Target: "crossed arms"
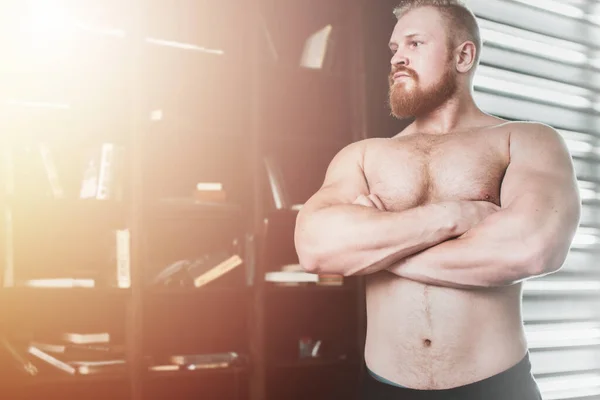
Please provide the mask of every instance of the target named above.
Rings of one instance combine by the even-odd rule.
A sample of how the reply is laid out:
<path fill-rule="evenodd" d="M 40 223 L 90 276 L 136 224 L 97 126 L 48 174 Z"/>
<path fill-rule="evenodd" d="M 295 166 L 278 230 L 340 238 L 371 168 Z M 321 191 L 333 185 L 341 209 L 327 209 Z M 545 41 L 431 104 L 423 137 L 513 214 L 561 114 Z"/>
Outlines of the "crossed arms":
<path fill-rule="evenodd" d="M 322 187 L 304 206 L 297 217 L 295 243 L 301 265 L 308 271 L 318 273 L 335 273 L 347 276 L 368 274 L 385 270 L 404 278 L 432 285 L 460 288 L 492 287 L 510 285 L 525 279 L 554 272 L 562 266 L 578 225 L 580 216 L 580 201 L 571 158 L 559 134 L 549 127 L 539 124 L 516 124 L 510 139 L 510 162 L 501 186 L 501 210 L 487 202 L 456 201 L 425 205 L 400 212 L 387 212 L 369 190 L 362 168 L 364 142 L 353 143 L 338 153 L 329 167 Z"/>

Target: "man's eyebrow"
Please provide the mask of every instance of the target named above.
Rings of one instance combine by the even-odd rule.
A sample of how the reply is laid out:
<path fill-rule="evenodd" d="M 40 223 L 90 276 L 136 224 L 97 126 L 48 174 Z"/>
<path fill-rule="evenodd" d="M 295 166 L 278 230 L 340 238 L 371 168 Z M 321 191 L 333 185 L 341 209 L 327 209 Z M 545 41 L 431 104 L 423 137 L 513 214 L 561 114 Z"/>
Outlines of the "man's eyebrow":
<path fill-rule="evenodd" d="M 422 33 L 411 33 L 404 36 L 405 39 L 409 39 L 420 36 L 426 36 Z M 390 41 L 388 45 L 389 48 L 398 47 L 398 46 L 397 42 L 393 41 Z"/>
<path fill-rule="evenodd" d="M 424 36 L 424 34 L 420 33 L 413 33 L 405 35 L 405 38 L 413 38 L 419 36 Z"/>

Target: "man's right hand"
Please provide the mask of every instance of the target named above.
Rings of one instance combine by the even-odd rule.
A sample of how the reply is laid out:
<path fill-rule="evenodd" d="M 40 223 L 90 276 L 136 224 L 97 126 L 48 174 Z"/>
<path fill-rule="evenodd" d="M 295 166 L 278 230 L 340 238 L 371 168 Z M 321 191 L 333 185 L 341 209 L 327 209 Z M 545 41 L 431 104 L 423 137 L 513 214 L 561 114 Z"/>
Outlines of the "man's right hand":
<path fill-rule="evenodd" d="M 502 209 L 493 203 L 485 201 L 460 201 L 455 203 L 457 206 L 455 222 L 456 232 L 457 236 L 462 235 L 477 225 L 490 215 Z"/>
<path fill-rule="evenodd" d="M 358 196 L 352 204 L 365 206 L 367 207 L 376 208 L 380 210 L 381 211 L 386 211 L 385 207 L 382 202 L 377 195 L 373 194 L 369 194 L 368 196 L 362 195 Z"/>
<path fill-rule="evenodd" d="M 452 220 L 454 223 L 455 236 L 460 236 L 467 232 L 490 215 L 500 210 L 498 206 L 493 203 L 485 201 L 453 201 L 441 203 L 444 207 L 449 209 L 452 214 Z M 352 204 L 360 205 L 378 209 L 381 211 L 386 211 L 385 207 L 377 195 L 373 194 L 366 195 L 360 195 Z"/>

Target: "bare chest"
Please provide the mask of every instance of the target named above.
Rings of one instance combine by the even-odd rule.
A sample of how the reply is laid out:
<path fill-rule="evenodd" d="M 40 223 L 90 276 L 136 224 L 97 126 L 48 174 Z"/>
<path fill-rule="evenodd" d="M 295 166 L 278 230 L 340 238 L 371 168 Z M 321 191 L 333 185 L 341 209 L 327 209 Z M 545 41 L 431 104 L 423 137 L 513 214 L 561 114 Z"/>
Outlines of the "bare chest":
<path fill-rule="evenodd" d="M 466 134 L 440 136 L 418 135 L 396 138 L 371 149 L 365 157 L 365 173 L 371 192 L 379 196 L 388 210 L 398 211 L 430 203 L 455 200 L 476 200 L 489 201 L 500 205 L 500 188 L 508 163 L 508 139 L 501 135 L 487 135 Z"/>

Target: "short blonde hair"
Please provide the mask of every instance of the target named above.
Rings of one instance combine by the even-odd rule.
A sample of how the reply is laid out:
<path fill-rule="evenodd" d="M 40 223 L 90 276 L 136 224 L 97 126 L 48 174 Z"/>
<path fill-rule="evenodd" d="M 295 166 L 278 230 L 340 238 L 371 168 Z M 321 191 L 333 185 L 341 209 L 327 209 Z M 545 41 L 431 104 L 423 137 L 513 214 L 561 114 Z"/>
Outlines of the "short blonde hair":
<path fill-rule="evenodd" d="M 398 20 L 407 13 L 417 8 L 424 7 L 434 7 L 440 12 L 447 23 L 449 34 L 449 45 L 453 47 L 457 46 L 466 40 L 472 41 L 476 47 L 476 57 L 475 64 L 479 64 L 482 46 L 483 46 L 479 27 L 476 18 L 472 11 L 460 0 L 404 0 L 392 11 Z"/>

